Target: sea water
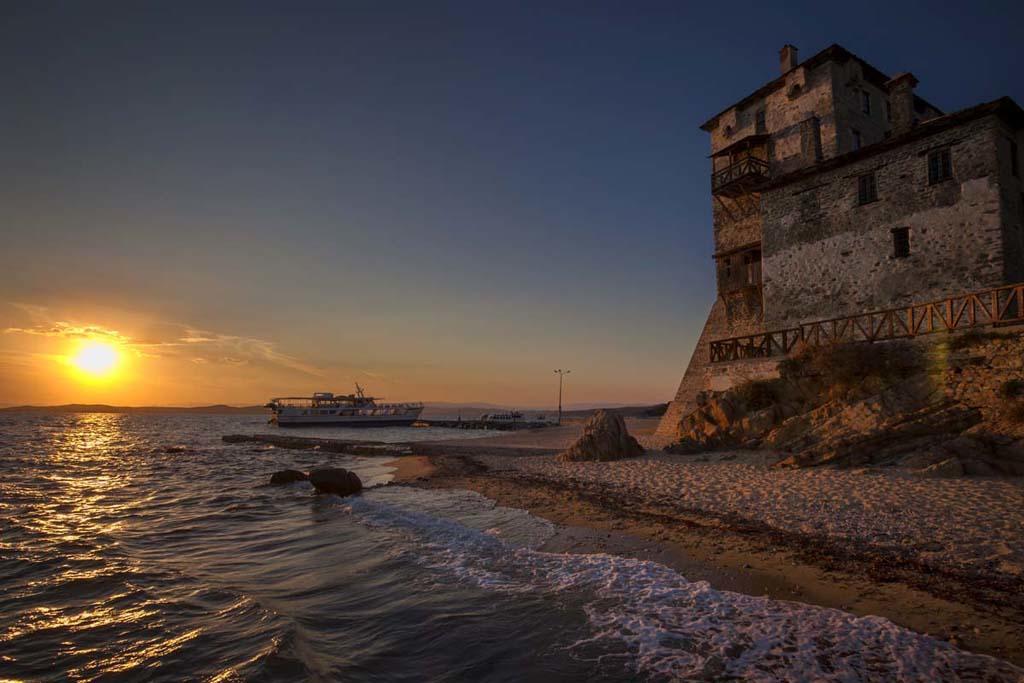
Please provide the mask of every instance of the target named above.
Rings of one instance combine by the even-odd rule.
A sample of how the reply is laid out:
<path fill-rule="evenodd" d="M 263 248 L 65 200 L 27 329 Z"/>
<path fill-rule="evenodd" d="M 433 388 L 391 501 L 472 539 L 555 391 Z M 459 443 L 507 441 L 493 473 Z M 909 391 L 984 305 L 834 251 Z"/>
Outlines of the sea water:
<path fill-rule="evenodd" d="M 499 507 L 474 492 L 389 486 L 388 460 L 220 441 L 221 434 L 266 431 L 262 418 L 251 416 L 70 414 L 0 415 L 0 680 L 268 680 L 420 681 L 669 680 L 1024 680 L 1024 672 L 996 659 L 971 654 L 873 617 L 719 591 L 658 564 L 600 554 L 559 554 L 538 550 L 553 533 L 552 525 L 521 510 Z M 265 487 L 272 471 L 323 464 L 356 470 L 370 489 L 355 497 L 315 496 L 307 483 Z M 464 431 L 391 429 L 329 435 L 387 441 L 479 435 Z"/>

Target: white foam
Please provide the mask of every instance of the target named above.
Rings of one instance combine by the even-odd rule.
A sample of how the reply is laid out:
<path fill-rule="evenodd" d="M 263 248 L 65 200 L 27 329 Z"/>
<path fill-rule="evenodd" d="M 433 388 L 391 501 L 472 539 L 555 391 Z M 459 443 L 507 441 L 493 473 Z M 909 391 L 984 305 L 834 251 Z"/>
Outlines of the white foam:
<path fill-rule="evenodd" d="M 486 590 L 580 595 L 593 635 L 570 646 L 581 652 L 601 649 L 626 653 L 637 672 L 654 677 L 712 679 L 736 677 L 754 681 L 798 680 L 819 681 L 903 680 L 907 681 L 972 680 L 1024 681 L 1024 671 L 994 658 L 968 653 L 941 641 L 907 630 L 879 617 L 860 617 L 838 610 L 714 590 L 705 582 L 690 582 L 666 565 L 604 554 L 559 554 L 536 551 L 536 545 L 502 541 L 502 507 L 490 519 L 499 523 L 476 529 L 457 521 L 460 514 L 480 524 L 487 517 L 464 507 L 474 499 L 427 491 L 414 493 L 413 501 L 394 491 L 385 499 L 366 496 L 345 500 L 346 508 L 362 523 L 400 530 L 410 540 L 409 556 L 420 564 Z M 413 509 L 411 505 L 431 507 L 430 513 Z M 437 509 L 449 516 L 436 516 Z"/>

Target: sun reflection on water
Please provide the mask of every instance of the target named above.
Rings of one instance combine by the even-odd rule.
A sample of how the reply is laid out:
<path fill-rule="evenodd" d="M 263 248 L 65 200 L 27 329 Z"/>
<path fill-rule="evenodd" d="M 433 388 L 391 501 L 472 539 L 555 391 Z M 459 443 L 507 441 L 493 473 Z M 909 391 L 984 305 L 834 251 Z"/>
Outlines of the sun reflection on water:
<path fill-rule="evenodd" d="M 132 478 L 131 443 L 121 426 L 129 416 L 119 414 L 81 414 L 70 416 L 72 422 L 63 431 L 50 433 L 50 445 L 43 450 L 48 456 L 47 466 L 42 475 L 44 481 L 38 505 L 39 514 L 31 520 L 36 525 L 30 528 L 48 538 L 71 544 L 87 539 L 90 544 L 111 534 L 123 525 L 119 512 L 125 501 L 115 494 L 130 484 Z"/>

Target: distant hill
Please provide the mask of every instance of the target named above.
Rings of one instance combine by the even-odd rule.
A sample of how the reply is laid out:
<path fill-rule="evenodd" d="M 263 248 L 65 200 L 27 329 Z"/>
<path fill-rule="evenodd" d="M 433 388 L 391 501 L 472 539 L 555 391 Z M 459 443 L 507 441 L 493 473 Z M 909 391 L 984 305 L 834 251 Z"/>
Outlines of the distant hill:
<path fill-rule="evenodd" d="M 216 405 L 193 407 L 175 407 L 147 406 L 141 407 L 115 406 L 104 404 L 66 404 L 53 406 L 16 406 L 0 408 L 0 412 L 35 412 L 58 413 L 122 413 L 137 414 L 160 413 L 225 414 L 244 414 L 265 413 L 266 409 L 261 406 L 245 406 L 241 407 L 224 405 Z"/>

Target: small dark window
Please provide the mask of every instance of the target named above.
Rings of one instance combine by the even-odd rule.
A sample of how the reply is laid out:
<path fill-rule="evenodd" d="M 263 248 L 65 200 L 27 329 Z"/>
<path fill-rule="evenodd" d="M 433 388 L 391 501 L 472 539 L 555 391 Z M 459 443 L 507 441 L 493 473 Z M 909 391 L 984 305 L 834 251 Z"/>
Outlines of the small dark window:
<path fill-rule="evenodd" d="M 886 119 L 888 122 L 892 122 L 892 115 L 891 104 L 889 100 L 885 100 L 885 107 Z"/>
<path fill-rule="evenodd" d="M 745 280 L 744 284 L 749 285 L 759 285 L 761 281 L 761 253 L 757 250 L 744 253 L 743 258 Z"/>
<path fill-rule="evenodd" d="M 951 156 L 949 148 L 930 152 L 928 158 L 928 174 L 929 184 L 934 184 L 948 179 L 952 177 Z"/>
<path fill-rule="evenodd" d="M 858 177 L 858 204 L 866 204 L 877 201 L 877 187 L 875 173 L 870 173 Z"/>
<path fill-rule="evenodd" d="M 851 142 L 852 150 L 859 150 L 861 147 L 861 135 L 859 131 L 855 129 L 851 129 Z"/>
<path fill-rule="evenodd" d="M 909 227 L 892 228 L 893 246 L 893 258 L 907 258 L 910 254 L 910 250 Z"/>
<path fill-rule="evenodd" d="M 1010 145 L 1011 161 L 1011 172 L 1014 177 L 1019 177 L 1019 151 L 1017 143 L 1015 141 L 1011 141 Z"/>
<path fill-rule="evenodd" d="M 861 109 L 864 114 L 871 115 L 871 97 L 870 93 L 866 90 L 860 90 L 861 98 Z"/>
<path fill-rule="evenodd" d="M 757 132 L 761 133 L 766 131 L 766 115 L 765 110 L 757 110 L 755 116 L 755 124 Z"/>

